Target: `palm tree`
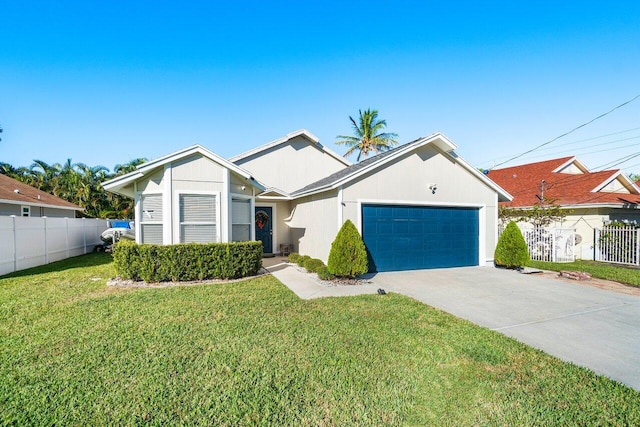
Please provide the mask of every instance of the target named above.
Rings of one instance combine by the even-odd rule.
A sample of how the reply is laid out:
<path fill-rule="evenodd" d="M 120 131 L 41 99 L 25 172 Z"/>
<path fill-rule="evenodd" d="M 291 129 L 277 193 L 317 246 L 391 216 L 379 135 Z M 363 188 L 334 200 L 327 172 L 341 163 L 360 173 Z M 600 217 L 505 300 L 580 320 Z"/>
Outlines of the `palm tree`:
<path fill-rule="evenodd" d="M 138 166 L 148 161 L 146 158 L 136 158 L 124 164 L 117 164 L 114 168 L 114 172 L 116 176 L 122 175 L 136 170 Z"/>
<path fill-rule="evenodd" d="M 344 157 L 350 156 L 353 152 L 358 151 L 357 161 L 359 161 L 362 156 L 366 157 L 372 152 L 376 154 L 388 150 L 399 142 L 395 139 L 398 135 L 394 133 L 380 133 L 386 126 L 386 120 L 378 120 L 378 110 L 368 109 L 364 111 L 359 110 L 359 124 L 350 116 L 349 116 L 355 136 L 338 135 L 336 144 L 343 144 L 350 148 L 345 152 Z"/>

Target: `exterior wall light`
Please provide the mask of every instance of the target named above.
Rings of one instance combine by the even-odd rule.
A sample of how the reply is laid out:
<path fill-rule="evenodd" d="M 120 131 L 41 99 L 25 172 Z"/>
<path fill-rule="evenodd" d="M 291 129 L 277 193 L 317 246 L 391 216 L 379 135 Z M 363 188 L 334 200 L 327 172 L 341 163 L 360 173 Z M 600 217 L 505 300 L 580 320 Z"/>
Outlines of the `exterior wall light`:
<path fill-rule="evenodd" d="M 429 185 L 429 189 L 431 190 L 432 194 L 436 194 L 437 188 L 437 184 L 434 183 Z"/>

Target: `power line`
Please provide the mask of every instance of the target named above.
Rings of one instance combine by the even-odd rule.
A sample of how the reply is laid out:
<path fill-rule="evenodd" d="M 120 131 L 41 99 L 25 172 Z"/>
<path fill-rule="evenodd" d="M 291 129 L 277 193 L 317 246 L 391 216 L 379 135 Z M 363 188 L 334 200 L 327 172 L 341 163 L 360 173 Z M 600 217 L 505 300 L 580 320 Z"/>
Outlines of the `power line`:
<path fill-rule="evenodd" d="M 607 152 L 618 150 L 631 147 L 638 147 L 638 143 L 629 144 L 620 146 L 612 147 L 585 152 L 582 150 L 587 150 L 591 148 L 598 147 L 605 145 L 639 139 L 640 135 L 633 137 L 596 144 L 586 146 L 574 149 L 575 150 L 565 150 L 549 153 L 533 156 L 528 156 L 527 159 L 533 159 L 561 155 L 569 152 L 572 156 L 578 153 L 581 155 L 586 155 Z"/>
<path fill-rule="evenodd" d="M 577 144 L 607 137 L 635 131 L 640 129 L 640 127 L 633 128 L 592 137 L 561 144 L 551 147 L 542 148 L 538 151 L 545 151 Z M 528 158 L 539 158 L 562 153 L 572 153 L 583 149 L 586 147 L 581 147 L 574 150 L 563 150 L 558 152 L 527 157 Z M 479 166 L 495 161 L 508 158 L 515 154 L 510 154 L 503 156 L 497 157 L 478 163 Z M 640 135 L 636 135 L 628 138 L 613 140 L 600 144 L 602 145 L 639 138 L 640 138 Z"/>
<path fill-rule="evenodd" d="M 612 168 L 621 164 L 625 163 L 630 160 L 639 156 L 640 156 L 640 152 L 637 152 L 614 160 L 601 166 L 596 167 L 595 169 L 599 169 L 602 168 L 603 170 L 607 169 Z"/>
<path fill-rule="evenodd" d="M 629 100 L 594 118 L 576 127 L 571 130 L 560 135 L 556 137 L 551 140 L 541 144 L 519 155 L 514 156 L 505 161 L 504 161 L 493 166 L 494 168 L 526 155 L 554 142 L 559 139 L 572 133 L 590 124 L 599 119 L 608 115 L 618 109 L 640 98 L 640 93 Z"/>

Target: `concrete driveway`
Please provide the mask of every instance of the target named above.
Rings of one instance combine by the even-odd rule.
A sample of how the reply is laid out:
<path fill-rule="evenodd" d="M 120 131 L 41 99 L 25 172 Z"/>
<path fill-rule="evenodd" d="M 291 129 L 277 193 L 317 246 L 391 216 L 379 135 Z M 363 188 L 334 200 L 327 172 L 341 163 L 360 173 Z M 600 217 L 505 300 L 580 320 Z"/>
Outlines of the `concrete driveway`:
<path fill-rule="evenodd" d="M 640 391 L 640 296 L 625 294 L 550 278 L 487 267 L 461 268 L 380 273 L 371 278 L 376 287 L 406 295 L 482 326 L 492 329 L 565 360 L 591 369 L 596 372 L 626 384 Z"/>

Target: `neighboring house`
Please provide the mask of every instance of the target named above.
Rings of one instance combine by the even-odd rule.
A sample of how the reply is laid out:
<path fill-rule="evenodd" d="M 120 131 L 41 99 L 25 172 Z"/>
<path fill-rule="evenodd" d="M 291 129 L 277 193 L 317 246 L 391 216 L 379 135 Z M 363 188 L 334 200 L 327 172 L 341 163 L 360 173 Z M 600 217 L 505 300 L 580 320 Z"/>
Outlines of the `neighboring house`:
<path fill-rule="evenodd" d="M 552 225 L 576 229 L 576 254 L 578 258 L 593 259 L 593 230 L 613 221 L 640 223 L 640 187 L 619 170 L 592 172 L 574 156 L 556 159 L 489 171 L 488 176 L 513 196 L 513 200 L 509 202 L 502 202 L 503 206 L 526 209 L 540 203 L 540 199 L 544 198 L 552 201 L 567 211 L 563 222 Z"/>
<path fill-rule="evenodd" d="M 135 171 L 104 183 L 105 190 L 135 198 L 137 242 L 170 244 L 188 242 L 261 240 L 266 253 L 278 253 L 288 246 L 295 251 L 327 261 L 331 244 L 344 221 L 350 219 L 360 231 L 370 253 L 374 269 L 378 271 L 481 265 L 492 262 L 497 236 L 497 202 L 512 200 L 509 194 L 454 153 L 456 146 L 440 133 L 421 138 L 353 165 L 319 143 L 317 138 L 303 129 L 250 151 L 227 160 L 198 145 L 190 147 L 142 165 Z"/>
<path fill-rule="evenodd" d="M 58 197 L 37 189 L 0 173 L 0 216 L 7 216 L 11 215 L 27 217 L 62 217 L 75 218 L 77 212 L 83 211 L 83 208 L 62 199 Z"/>

